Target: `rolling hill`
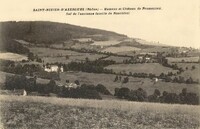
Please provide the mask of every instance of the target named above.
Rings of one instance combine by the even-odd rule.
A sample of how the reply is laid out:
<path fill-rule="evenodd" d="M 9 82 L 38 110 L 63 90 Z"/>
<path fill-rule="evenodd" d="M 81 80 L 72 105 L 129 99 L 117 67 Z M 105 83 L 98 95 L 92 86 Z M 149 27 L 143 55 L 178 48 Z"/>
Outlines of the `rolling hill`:
<path fill-rule="evenodd" d="M 108 39 L 112 37 L 119 38 L 123 38 L 127 37 L 127 36 L 120 34 L 118 34 L 114 32 L 97 29 L 95 29 L 84 27 L 67 24 L 61 23 L 42 21 L 21 21 L 19 22 L 12 21 L 8 22 L 1 22 L 0 25 L 1 30 L 0 35 L 1 33 L 1 38 L 18 39 L 20 39 L 35 43 L 57 43 L 57 42 L 69 40 L 73 38 L 92 37 L 102 36 L 103 37 L 107 39 L 108 37 Z"/>
<path fill-rule="evenodd" d="M 19 41 L 28 42 L 35 45 L 37 45 L 35 44 L 47 46 L 45 45 L 60 45 L 65 44 L 68 48 L 72 48 L 74 47 L 79 49 L 84 48 L 90 48 L 90 47 L 94 50 L 103 51 L 105 50 L 101 50 L 102 46 L 108 46 L 105 48 L 112 47 L 116 47 L 121 50 L 119 52 L 123 51 L 123 47 L 131 47 L 137 49 L 146 49 L 151 48 L 156 46 L 157 45 L 147 44 L 143 44 L 137 41 L 137 39 L 127 37 L 126 35 L 116 33 L 116 32 L 109 31 L 91 28 L 78 26 L 69 24 L 52 22 L 46 21 L 18 21 L 20 22 L 13 21 L 9 21 L 7 22 L 0 22 L 0 50 L 22 54 L 27 54 L 28 50 L 22 45 L 25 45 L 20 43 L 16 41 Z M 80 38 L 90 39 L 92 40 L 92 42 L 87 44 L 79 44 L 73 40 L 82 39 Z M 17 47 L 19 51 L 16 50 Z"/>

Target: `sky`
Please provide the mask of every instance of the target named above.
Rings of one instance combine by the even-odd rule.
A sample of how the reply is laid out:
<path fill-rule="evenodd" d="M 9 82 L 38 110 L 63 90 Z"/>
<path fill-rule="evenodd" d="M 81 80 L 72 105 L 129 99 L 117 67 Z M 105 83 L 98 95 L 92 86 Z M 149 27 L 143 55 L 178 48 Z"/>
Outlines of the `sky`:
<path fill-rule="evenodd" d="M 1 0 L 0 11 L 0 21 L 50 21 L 66 23 L 83 26 L 95 28 L 108 30 L 127 35 L 134 38 L 140 38 L 149 41 L 159 42 L 164 44 L 178 46 L 182 46 L 200 48 L 200 8 L 200 4 L 199 0 L 158 0 L 92 0 L 73 0 L 73 2 L 69 0 L 15 0 Z M 90 16 L 85 15 L 83 16 L 78 15 L 74 16 L 70 15 L 66 15 L 66 12 L 59 11 L 57 12 L 33 12 L 33 9 L 50 8 L 94 8 L 103 9 L 98 12 L 106 12 L 102 10 L 105 8 L 122 8 L 125 7 L 133 8 L 144 7 L 160 7 L 162 10 L 139 10 L 131 11 L 129 15 L 112 15 Z"/>

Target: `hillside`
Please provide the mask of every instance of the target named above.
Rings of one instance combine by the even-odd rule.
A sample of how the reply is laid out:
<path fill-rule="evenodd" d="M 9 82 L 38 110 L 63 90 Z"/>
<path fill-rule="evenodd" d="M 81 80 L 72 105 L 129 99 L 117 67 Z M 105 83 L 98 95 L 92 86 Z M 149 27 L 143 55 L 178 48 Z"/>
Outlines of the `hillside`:
<path fill-rule="evenodd" d="M 12 52 L 20 54 L 27 54 L 28 50 L 23 46 L 29 43 L 32 45 L 38 45 L 48 47 L 50 46 L 56 48 L 62 48 L 85 49 L 89 49 L 97 51 L 106 52 L 116 53 L 130 51 L 137 51 L 143 49 L 147 49 L 157 46 L 150 44 L 143 44 L 139 42 L 134 38 L 130 38 L 125 35 L 110 31 L 103 30 L 91 28 L 78 26 L 69 24 L 52 22 L 44 21 L 18 21 L 20 22 L 12 21 L 7 22 L 0 22 L 0 50 L 5 51 Z M 113 49 L 118 50 L 113 52 Z"/>
<path fill-rule="evenodd" d="M 63 41 L 69 40 L 73 38 L 91 37 L 95 37 L 100 36 L 107 39 L 112 38 L 122 38 L 126 37 L 125 35 L 114 33 L 116 32 L 104 31 L 106 30 L 95 29 L 84 27 L 67 24 L 61 23 L 42 21 L 23 21 L 17 22 L 13 21 L 11 22 L 1 22 L 0 25 L 1 30 L 0 35 L 1 33 L 1 39 L 7 38 L 12 39 L 20 39 L 28 41 L 34 43 L 57 43 Z"/>
<path fill-rule="evenodd" d="M 56 128 L 73 128 L 80 129 L 82 128 L 87 129 L 91 128 L 92 129 L 102 128 L 109 129 L 113 129 L 132 128 L 136 129 L 151 128 L 157 129 L 164 128 L 183 128 L 181 129 L 190 128 L 196 128 L 200 127 L 200 110 L 199 106 L 177 105 L 156 104 L 152 103 L 143 103 L 123 101 L 96 100 L 78 99 L 64 99 L 58 98 L 36 97 L 26 96 L 28 97 L 18 96 L 8 96 L 0 95 L 1 124 L 0 125 L 1 128 L 47 128 L 51 129 Z"/>

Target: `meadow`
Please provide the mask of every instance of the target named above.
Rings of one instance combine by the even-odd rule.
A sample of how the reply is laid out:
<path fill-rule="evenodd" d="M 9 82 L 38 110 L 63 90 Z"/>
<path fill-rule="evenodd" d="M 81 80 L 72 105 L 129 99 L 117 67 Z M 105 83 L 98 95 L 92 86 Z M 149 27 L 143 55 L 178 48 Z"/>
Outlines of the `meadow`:
<path fill-rule="evenodd" d="M 40 57 L 56 57 L 60 56 L 73 55 L 79 55 L 80 53 L 74 51 L 68 50 L 59 50 L 50 48 L 38 47 L 31 47 L 29 48 L 31 52 L 32 52 Z"/>
<path fill-rule="evenodd" d="M 128 57 L 124 57 L 114 56 L 110 56 L 104 59 L 105 60 L 112 60 L 116 62 L 117 63 L 123 63 L 124 60 L 128 60 L 132 58 Z"/>
<path fill-rule="evenodd" d="M 108 47 L 102 50 L 102 52 L 106 52 L 115 53 L 125 52 L 130 51 L 139 51 L 140 49 L 141 48 L 127 46 L 122 46 L 118 47 Z"/>
<path fill-rule="evenodd" d="M 112 40 L 108 41 L 96 41 L 90 45 L 104 46 L 108 46 L 115 45 L 120 43 L 120 41 L 115 40 Z"/>
<path fill-rule="evenodd" d="M 67 58 L 63 56 L 59 57 L 42 57 L 42 60 L 44 60 L 44 63 L 53 63 L 57 62 L 67 64 L 73 61 L 76 62 L 86 61 L 84 60 L 87 58 L 91 61 L 93 61 L 100 58 L 105 56 L 106 55 L 99 54 L 83 53 L 78 53 L 80 54 L 73 55 L 69 55 L 67 59 L 65 59 Z"/>
<path fill-rule="evenodd" d="M 97 129 L 101 128 L 108 129 L 142 129 L 146 128 L 151 129 L 170 128 L 189 129 L 196 128 L 200 127 L 200 106 L 182 105 L 161 104 L 151 103 L 144 103 L 124 101 L 97 100 L 77 99 L 50 98 L 46 97 L 16 96 L 10 96 L 0 95 L 0 100 L 1 122 L 0 127 L 8 129 L 13 128 L 30 128 L 34 129 L 39 128 L 46 128 L 51 129 L 58 128 L 62 129 L 66 128 L 77 129 Z"/>
<path fill-rule="evenodd" d="M 167 58 L 169 62 L 177 63 L 186 62 L 198 62 L 199 61 L 199 57 L 197 56 L 195 57 L 183 57 L 177 58 L 169 57 Z"/>
<path fill-rule="evenodd" d="M 5 60 L 18 61 L 27 60 L 27 56 L 13 53 L 9 52 L 0 52 L 0 59 Z"/>
<path fill-rule="evenodd" d="M 156 75 L 160 75 L 161 73 L 165 73 L 167 74 L 169 72 L 176 72 L 176 70 L 172 70 L 171 68 L 165 67 L 161 65 L 158 63 L 145 63 L 141 64 L 122 64 L 110 65 L 105 68 L 110 69 L 111 69 L 115 72 L 130 73 L 128 72 L 137 73 L 148 73 L 146 74 L 152 73 Z"/>
<path fill-rule="evenodd" d="M 139 53 L 144 52 L 148 53 L 153 52 L 168 52 L 166 53 L 170 52 L 169 53 L 173 50 L 172 49 L 171 47 L 159 46 L 157 46 L 155 47 L 143 49 L 140 51 L 138 51 Z"/>
<path fill-rule="evenodd" d="M 56 63 L 54 62 L 66 63 L 66 64 L 72 61 L 84 61 L 86 57 L 87 58 L 90 60 L 95 60 L 102 57 L 106 56 L 107 55 L 100 54 L 86 53 L 82 53 L 69 50 L 60 50 L 49 48 L 33 47 L 32 48 L 31 46 L 30 51 L 37 55 L 44 60 L 44 63 Z M 67 55 L 67 59 L 66 57 Z"/>
<path fill-rule="evenodd" d="M 200 75 L 199 77 L 200 71 L 200 64 L 198 63 L 176 63 L 178 67 L 182 67 L 184 70 L 184 72 L 183 72 L 179 75 L 185 78 L 190 78 L 190 76 L 193 80 L 197 81 L 195 80 L 199 80 L 200 82 Z M 191 67 L 196 67 L 194 69 Z M 174 62 L 173 64 L 175 64 Z"/>

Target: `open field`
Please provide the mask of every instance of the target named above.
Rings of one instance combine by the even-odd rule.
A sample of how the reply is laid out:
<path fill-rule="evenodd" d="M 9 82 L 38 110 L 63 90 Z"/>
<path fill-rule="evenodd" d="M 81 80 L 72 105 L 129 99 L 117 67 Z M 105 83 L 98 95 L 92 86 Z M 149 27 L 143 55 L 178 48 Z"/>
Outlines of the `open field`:
<path fill-rule="evenodd" d="M 108 41 L 96 41 L 90 45 L 104 46 L 108 46 L 115 45 L 120 43 L 120 41 L 115 40 L 112 40 Z"/>
<path fill-rule="evenodd" d="M 153 52 L 167 52 L 167 53 L 172 51 L 172 48 L 170 47 L 161 46 L 157 46 L 155 47 L 144 49 L 143 49 L 140 51 L 137 52 L 145 52 L 147 53 L 150 52 L 148 53 Z"/>
<path fill-rule="evenodd" d="M 178 67 L 182 67 L 184 70 L 184 72 L 183 72 L 179 75 L 185 78 L 190 78 L 191 77 L 195 82 L 198 78 L 200 82 L 200 64 L 196 63 L 176 63 Z M 192 69 L 193 65 L 195 68 L 196 69 Z M 187 67 L 187 71 L 186 69 Z"/>
<path fill-rule="evenodd" d="M 57 56 L 53 57 L 42 57 L 42 60 L 44 60 L 44 63 L 56 63 L 54 62 L 64 63 L 66 64 L 71 62 L 74 61 L 76 62 L 85 61 L 86 57 L 87 58 L 91 61 L 93 61 L 100 58 L 105 56 L 106 55 L 99 54 L 83 53 L 79 54 L 78 56 L 78 54 L 76 55 L 70 55 L 68 59 L 65 58 L 67 57 L 55 57 Z"/>
<path fill-rule="evenodd" d="M 141 49 L 139 48 L 127 46 L 121 46 L 119 47 L 109 47 L 102 50 L 102 52 L 106 52 L 117 53 L 131 51 L 138 51 Z"/>
<path fill-rule="evenodd" d="M 80 53 L 74 51 L 68 50 L 59 50 L 50 48 L 38 47 L 31 47 L 29 48 L 32 53 L 33 51 L 33 53 L 38 55 L 40 57 L 55 57 L 59 56 L 74 55 L 79 55 Z"/>
<path fill-rule="evenodd" d="M 24 55 L 17 54 L 9 52 L 0 52 L 0 59 L 5 60 L 18 61 L 27 60 L 27 57 Z"/>
<path fill-rule="evenodd" d="M 185 57 L 177 58 L 169 57 L 167 58 L 169 62 L 175 62 L 173 63 L 184 62 L 198 62 L 199 61 L 199 57 Z"/>
<path fill-rule="evenodd" d="M 112 60 L 116 62 L 117 63 L 121 63 L 125 60 L 128 60 L 132 58 L 128 57 L 124 57 L 114 56 L 110 56 L 104 59 L 105 60 Z"/>
<path fill-rule="evenodd" d="M 69 50 L 60 50 L 49 48 L 33 47 L 31 47 L 30 50 L 35 54 L 36 54 L 44 60 L 44 63 L 56 63 L 54 62 L 66 63 L 66 64 L 72 61 L 84 61 L 86 57 L 90 60 L 95 60 L 102 57 L 107 56 L 102 54 L 85 53 L 81 53 Z M 66 59 L 66 56 L 68 56 L 68 59 Z"/>
<path fill-rule="evenodd" d="M 94 50 L 99 51 L 100 47 L 101 46 L 91 45 L 87 43 L 77 43 L 72 46 L 70 47 L 72 48 L 79 49 L 83 49 L 81 48 L 89 50 Z"/>
<path fill-rule="evenodd" d="M 159 89 L 161 93 L 164 91 L 175 93 L 179 94 L 183 88 L 187 88 L 188 92 L 191 92 L 199 94 L 200 88 L 199 90 L 200 86 L 197 84 L 186 84 L 174 83 L 168 82 L 168 83 L 160 81 L 160 80 L 156 83 L 150 79 L 146 78 L 137 78 L 129 77 L 129 82 L 125 84 L 122 84 L 120 81 L 114 82 L 114 80 L 116 76 L 111 74 L 97 74 L 93 73 L 77 72 L 65 72 L 67 73 L 62 73 L 60 74 L 61 82 L 63 83 L 67 80 L 71 81 L 69 82 L 74 82 L 75 80 L 79 80 L 80 84 L 94 84 L 92 85 L 102 84 L 113 94 L 114 94 L 114 90 L 115 88 L 126 87 L 130 89 L 136 90 L 136 89 L 140 88 L 144 89 L 147 93 L 149 95 L 153 94 L 155 89 Z M 122 81 L 124 77 L 125 76 L 122 76 Z"/>
<path fill-rule="evenodd" d="M 152 73 L 156 75 L 160 75 L 161 73 L 176 72 L 176 70 L 172 70 L 171 68 L 165 67 L 157 63 L 145 63 L 141 64 L 123 64 L 111 65 L 106 67 L 107 69 L 111 69 L 115 72 L 130 73 L 128 72 L 137 73 L 148 73 L 146 74 Z"/>
<path fill-rule="evenodd" d="M 200 106 L 178 105 L 162 104 L 133 102 L 123 101 L 96 100 L 70 99 L 53 98 L 39 97 L 34 97 L 26 96 L 28 97 L 18 96 L 6 96 L 0 95 L 1 124 L 1 128 L 46 128 L 50 129 L 59 128 L 86 129 L 95 129 L 99 128 L 110 129 L 142 129 L 147 128 L 151 129 L 170 128 L 181 128 L 185 129 L 198 128 L 200 125 Z"/>

